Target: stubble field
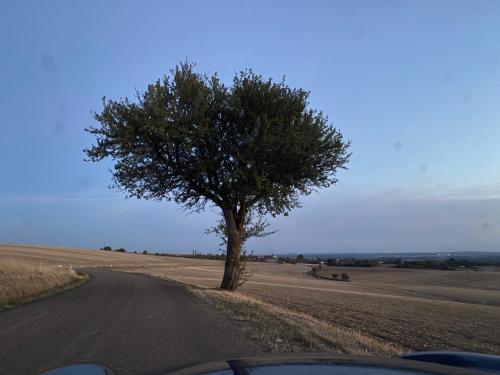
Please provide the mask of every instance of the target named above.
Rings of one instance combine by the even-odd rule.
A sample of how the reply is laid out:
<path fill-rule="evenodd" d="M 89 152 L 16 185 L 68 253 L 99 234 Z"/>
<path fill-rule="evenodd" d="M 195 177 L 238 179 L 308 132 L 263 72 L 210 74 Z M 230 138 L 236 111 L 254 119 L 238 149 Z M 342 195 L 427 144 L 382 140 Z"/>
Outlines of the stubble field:
<path fill-rule="evenodd" d="M 330 268 L 324 272 L 349 273 L 352 282 L 346 282 L 318 279 L 309 275 L 310 267 L 302 264 L 296 265 L 260 263 L 250 263 L 248 267 L 253 273 L 250 279 L 237 293 L 239 297 L 258 301 L 304 320 L 310 319 L 309 325 L 319 330 L 351 333 L 353 337 L 362 337 L 377 343 L 376 348 L 387 347 L 386 353 L 377 349 L 376 354 L 392 355 L 415 350 L 461 350 L 500 354 L 500 272 L 486 271 L 444 271 L 397 269 L 383 266 L 370 268 Z M 0 260 L 7 259 L 25 263 L 82 267 L 106 267 L 124 271 L 143 273 L 205 288 L 217 288 L 222 276 L 223 263 L 218 261 L 136 254 L 127 254 L 101 251 L 10 245 L 0 245 Z"/>

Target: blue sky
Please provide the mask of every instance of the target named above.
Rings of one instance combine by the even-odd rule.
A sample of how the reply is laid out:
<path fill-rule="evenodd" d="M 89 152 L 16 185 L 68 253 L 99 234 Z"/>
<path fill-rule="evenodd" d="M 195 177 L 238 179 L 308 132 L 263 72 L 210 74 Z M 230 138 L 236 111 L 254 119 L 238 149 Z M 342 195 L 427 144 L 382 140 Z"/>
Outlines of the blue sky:
<path fill-rule="evenodd" d="M 6 2 L 0 15 L 0 129 L 0 242 L 39 243 L 97 248 L 105 243 L 117 247 L 171 251 L 216 250 L 218 241 L 203 234 L 213 221 L 216 213 L 188 214 L 172 204 L 122 199 L 122 194 L 108 189 L 110 163 L 85 164 L 82 150 L 93 142 L 83 129 L 95 124 L 90 111 L 101 109 L 100 97 L 130 97 L 186 58 L 197 63 L 199 71 L 218 74 L 228 83 L 234 73 L 246 67 L 279 80 L 284 74 L 289 85 L 311 90 L 310 106 L 323 110 L 348 139 L 352 139 L 352 158 L 348 171 L 340 172 L 338 186 L 303 199 L 303 206 L 288 217 L 270 220 L 278 234 L 251 242 L 250 249 L 274 252 L 500 250 L 500 42 L 500 2 L 496 1 L 322 1 L 142 1 L 86 1 Z"/>

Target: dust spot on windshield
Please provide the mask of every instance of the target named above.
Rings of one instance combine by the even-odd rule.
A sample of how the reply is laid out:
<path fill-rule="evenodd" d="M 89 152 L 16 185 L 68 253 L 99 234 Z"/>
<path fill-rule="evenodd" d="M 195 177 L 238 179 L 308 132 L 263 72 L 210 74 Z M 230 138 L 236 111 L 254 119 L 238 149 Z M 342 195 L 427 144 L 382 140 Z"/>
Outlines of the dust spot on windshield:
<path fill-rule="evenodd" d="M 91 183 L 90 179 L 86 176 L 82 176 L 81 178 L 80 176 L 79 182 L 80 186 L 84 188 L 88 188 L 89 187 Z"/>
<path fill-rule="evenodd" d="M 57 72 L 57 66 L 54 58 L 51 53 L 47 53 L 42 56 L 41 61 L 42 66 L 46 72 L 52 74 L 56 74 Z"/>
<path fill-rule="evenodd" d="M 54 127 L 53 128 L 54 132 L 58 134 L 62 134 L 64 133 L 65 125 L 63 121 L 59 119 L 54 123 Z"/>
<path fill-rule="evenodd" d="M 428 167 L 427 163 L 423 162 L 421 163 L 420 163 L 418 167 L 418 171 L 419 173 L 423 173 L 427 172 L 428 168 Z"/>
<path fill-rule="evenodd" d="M 60 102 L 58 105 L 57 110 L 57 116 L 55 121 L 53 125 L 53 130 L 56 134 L 61 135 L 65 132 L 66 128 L 65 116 L 66 112 L 66 108 L 64 104 L 65 103 Z"/>
<path fill-rule="evenodd" d="M 360 28 L 354 28 L 352 31 L 352 36 L 354 40 L 362 40 L 365 36 L 365 31 Z"/>

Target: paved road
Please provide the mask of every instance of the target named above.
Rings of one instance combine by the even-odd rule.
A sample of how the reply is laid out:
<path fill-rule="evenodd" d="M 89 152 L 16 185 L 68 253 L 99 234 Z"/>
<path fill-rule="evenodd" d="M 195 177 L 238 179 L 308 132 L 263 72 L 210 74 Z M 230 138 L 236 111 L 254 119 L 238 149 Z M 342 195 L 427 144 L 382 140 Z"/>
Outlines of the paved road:
<path fill-rule="evenodd" d="M 259 349 L 243 337 L 240 330 L 206 304 L 198 300 L 183 288 L 175 284 L 139 275 L 105 271 L 91 271 L 91 280 L 82 286 L 47 299 L 0 313 L 0 374 L 36 374 L 44 370 L 73 363 L 97 363 L 108 366 L 120 374 L 158 373 L 181 366 L 257 353 Z"/>

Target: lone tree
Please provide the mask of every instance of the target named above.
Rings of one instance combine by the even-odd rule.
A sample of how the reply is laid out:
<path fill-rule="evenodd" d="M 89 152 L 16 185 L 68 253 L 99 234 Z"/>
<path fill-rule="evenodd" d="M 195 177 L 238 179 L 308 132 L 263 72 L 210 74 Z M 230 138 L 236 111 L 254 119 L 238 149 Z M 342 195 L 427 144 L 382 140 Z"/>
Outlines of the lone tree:
<path fill-rule="evenodd" d="M 270 225 L 261 213 L 257 213 L 250 209 L 243 220 L 244 220 L 240 234 L 240 258 L 238 274 L 239 273 L 238 287 L 242 285 L 250 278 L 251 274 L 246 268 L 246 265 L 248 257 L 248 252 L 244 245 L 251 237 L 260 238 L 265 237 L 273 234 L 277 232 L 276 230 L 268 230 Z M 229 236 L 227 231 L 228 227 L 224 217 L 221 213 L 221 216 L 217 222 L 216 225 L 206 230 L 206 234 L 214 234 L 222 240 L 221 246 L 227 246 Z"/>
<path fill-rule="evenodd" d="M 148 86 L 145 92 L 138 92 L 134 101 L 127 98 L 116 101 L 103 98 L 103 111 L 94 115 L 100 126 L 85 129 L 96 137 L 96 143 L 85 151 L 90 161 L 98 161 L 110 157 L 114 162 L 113 178 L 115 187 L 133 197 L 157 200 L 173 200 L 187 209 L 202 211 L 208 202 L 220 208 L 226 224 L 227 242 L 225 268 L 221 288 L 235 291 L 240 282 L 240 253 L 247 215 L 251 210 L 262 214 L 281 215 L 300 205 L 299 196 L 309 194 L 316 189 L 329 187 L 337 182 L 336 173 L 339 168 L 344 168 L 349 158 L 349 145 L 323 114 L 308 107 L 308 91 L 288 87 L 284 81 L 275 82 L 247 70 L 234 75 L 231 87 L 222 83 L 216 74 L 209 76 L 195 72 L 193 64 L 185 62 L 179 65 L 168 75 Z"/>

